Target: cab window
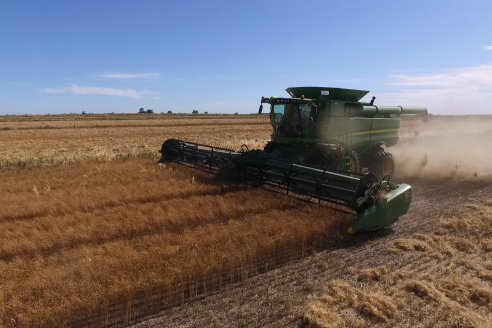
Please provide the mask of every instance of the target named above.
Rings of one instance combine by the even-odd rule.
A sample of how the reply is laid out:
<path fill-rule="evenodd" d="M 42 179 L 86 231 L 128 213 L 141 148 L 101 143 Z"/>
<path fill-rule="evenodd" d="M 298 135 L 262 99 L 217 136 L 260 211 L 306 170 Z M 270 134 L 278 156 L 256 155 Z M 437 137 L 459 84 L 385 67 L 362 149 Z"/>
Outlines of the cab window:
<path fill-rule="evenodd" d="M 311 108 L 311 104 L 275 104 L 273 107 L 272 123 L 276 135 L 282 136 L 297 137 L 304 136 L 312 129 Z"/>

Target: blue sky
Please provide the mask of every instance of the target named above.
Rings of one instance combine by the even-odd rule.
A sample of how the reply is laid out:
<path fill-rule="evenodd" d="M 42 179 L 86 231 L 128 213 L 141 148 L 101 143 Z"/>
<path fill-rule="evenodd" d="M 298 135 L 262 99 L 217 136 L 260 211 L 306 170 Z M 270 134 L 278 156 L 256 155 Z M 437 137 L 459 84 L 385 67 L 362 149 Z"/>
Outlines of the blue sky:
<path fill-rule="evenodd" d="M 136 112 L 140 106 L 158 111 L 190 112 L 194 109 L 211 112 L 256 112 L 261 96 L 286 96 L 285 87 L 310 85 L 341 87 L 370 90 L 380 105 L 426 105 L 432 113 L 492 113 L 489 103 L 492 98 L 492 0 L 455 1 L 451 0 L 294 1 L 290 0 L 238 1 L 168 1 L 10 0 L 0 0 L 0 114 L 92 112 Z"/>

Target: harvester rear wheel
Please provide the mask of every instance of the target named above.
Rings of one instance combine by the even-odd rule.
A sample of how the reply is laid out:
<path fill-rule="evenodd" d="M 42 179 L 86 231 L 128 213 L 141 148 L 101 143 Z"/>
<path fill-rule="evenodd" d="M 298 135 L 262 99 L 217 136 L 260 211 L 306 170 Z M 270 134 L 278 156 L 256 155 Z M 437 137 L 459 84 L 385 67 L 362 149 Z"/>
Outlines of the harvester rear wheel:
<path fill-rule="evenodd" d="M 394 156 L 390 153 L 380 149 L 374 153 L 373 157 L 369 166 L 369 171 L 375 175 L 380 179 L 381 179 L 387 176 L 393 176 L 395 168 L 395 161 Z"/>

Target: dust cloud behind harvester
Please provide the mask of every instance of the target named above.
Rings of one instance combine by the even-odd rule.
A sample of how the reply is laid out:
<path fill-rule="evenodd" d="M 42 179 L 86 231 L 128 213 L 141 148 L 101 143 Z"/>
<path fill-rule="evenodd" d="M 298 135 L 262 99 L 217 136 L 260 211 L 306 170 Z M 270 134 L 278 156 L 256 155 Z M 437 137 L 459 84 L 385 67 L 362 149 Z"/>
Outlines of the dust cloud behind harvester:
<path fill-rule="evenodd" d="M 429 122 L 411 121 L 403 121 L 399 143 L 392 147 L 392 151 L 398 159 L 397 170 L 397 177 L 415 176 L 429 178 L 457 178 L 472 179 L 488 177 L 492 177 L 492 117 L 486 117 L 458 118 L 432 118 Z"/>

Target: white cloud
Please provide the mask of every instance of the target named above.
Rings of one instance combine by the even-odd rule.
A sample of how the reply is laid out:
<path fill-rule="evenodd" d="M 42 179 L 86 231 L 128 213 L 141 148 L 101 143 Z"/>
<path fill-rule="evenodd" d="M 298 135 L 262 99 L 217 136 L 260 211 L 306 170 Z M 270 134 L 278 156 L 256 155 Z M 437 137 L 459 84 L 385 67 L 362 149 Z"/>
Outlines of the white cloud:
<path fill-rule="evenodd" d="M 154 72 L 148 72 L 146 73 L 107 73 L 98 75 L 98 77 L 110 79 L 158 79 L 161 75 L 160 73 Z"/>
<path fill-rule="evenodd" d="M 482 47 L 486 50 L 492 51 L 492 45 L 489 45 L 487 46 Z"/>
<path fill-rule="evenodd" d="M 479 65 L 481 66 L 454 69 L 435 74 L 415 75 L 390 75 L 391 80 L 390 84 L 394 85 L 416 87 L 447 88 L 461 88 L 465 87 L 470 88 L 490 88 L 492 85 L 492 65 Z"/>
<path fill-rule="evenodd" d="M 66 88 L 50 88 L 42 90 L 43 92 L 51 94 L 58 94 L 67 93 L 71 94 L 94 95 L 101 95 L 121 97 L 126 97 L 135 99 L 148 98 L 159 99 L 159 93 L 151 91 L 145 90 L 123 89 L 112 88 L 102 87 L 97 87 L 83 86 L 73 85 Z"/>
<path fill-rule="evenodd" d="M 457 114 L 492 113 L 492 107 L 489 102 L 492 98 L 492 64 L 478 66 L 453 69 L 446 70 L 438 73 L 423 74 L 417 75 L 390 75 L 388 83 L 396 89 L 394 92 L 384 94 L 377 98 L 382 98 L 385 103 L 392 103 L 396 102 L 395 105 L 401 103 L 407 105 L 426 105 L 431 113 L 442 114 Z"/>

